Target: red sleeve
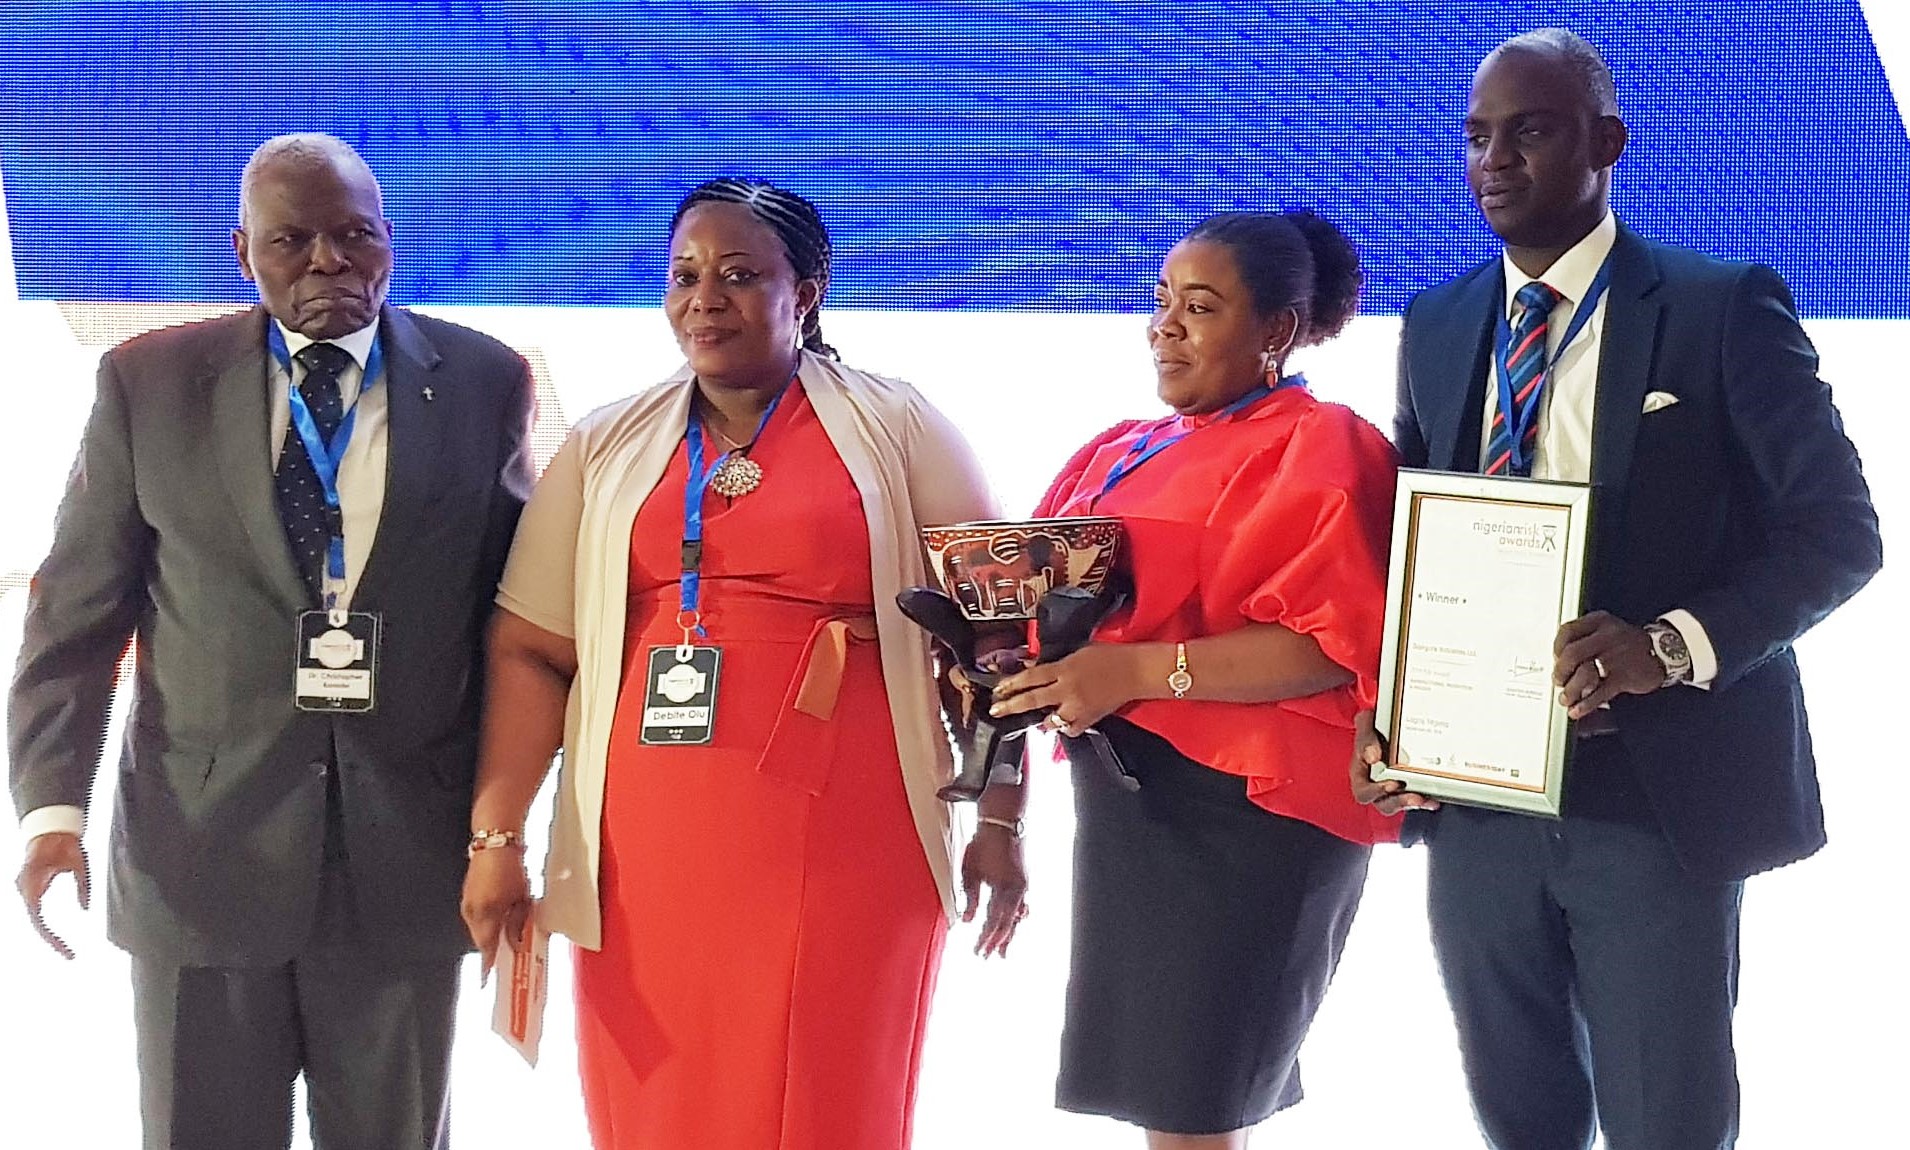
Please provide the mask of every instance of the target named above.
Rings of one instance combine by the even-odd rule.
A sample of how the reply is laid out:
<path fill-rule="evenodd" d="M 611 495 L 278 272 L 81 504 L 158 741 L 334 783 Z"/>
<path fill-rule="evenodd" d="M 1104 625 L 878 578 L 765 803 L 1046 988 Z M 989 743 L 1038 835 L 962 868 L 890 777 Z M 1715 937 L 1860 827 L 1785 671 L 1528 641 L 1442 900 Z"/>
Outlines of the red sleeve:
<path fill-rule="evenodd" d="M 1097 452 L 1104 446 L 1128 434 L 1146 421 L 1131 420 L 1121 422 L 1096 436 L 1074 453 L 1059 472 L 1038 504 L 1033 514 L 1035 518 L 1052 517 L 1076 495 L 1084 479 L 1091 479 L 1097 483 L 1104 477 L 1098 474 L 1090 477 L 1086 474 Z"/>
<path fill-rule="evenodd" d="M 1301 416 L 1290 438 L 1250 459 L 1222 494 L 1210 523 L 1233 525 L 1205 580 L 1215 611 L 1233 607 L 1252 621 L 1279 624 L 1314 638 L 1326 655 L 1357 677 L 1349 690 L 1282 704 L 1337 724 L 1349 722 L 1348 701 L 1365 708 L 1373 706 L 1384 624 L 1392 508 L 1398 462 L 1396 452 L 1380 432 L 1343 406 L 1320 403 Z"/>

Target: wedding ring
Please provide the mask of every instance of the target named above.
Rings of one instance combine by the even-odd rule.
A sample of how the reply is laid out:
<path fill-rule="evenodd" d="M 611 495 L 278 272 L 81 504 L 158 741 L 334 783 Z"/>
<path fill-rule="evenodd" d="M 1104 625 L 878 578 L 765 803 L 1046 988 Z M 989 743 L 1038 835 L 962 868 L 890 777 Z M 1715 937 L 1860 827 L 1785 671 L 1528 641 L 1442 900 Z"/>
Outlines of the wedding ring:
<path fill-rule="evenodd" d="M 1058 713 L 1052 713 L 1043 719 L 1039 725 L 1039 729 L 1051 733 L 1058 733 L 1066 727 L 1066 721 L 1060 717 Z"/>
<path fill-rule="evenodd" d="M 1601 681 L 1607 677 L 1607 670 L 1601 658 L 1595 657 L 1593 661 L 1594 668 Z"/>

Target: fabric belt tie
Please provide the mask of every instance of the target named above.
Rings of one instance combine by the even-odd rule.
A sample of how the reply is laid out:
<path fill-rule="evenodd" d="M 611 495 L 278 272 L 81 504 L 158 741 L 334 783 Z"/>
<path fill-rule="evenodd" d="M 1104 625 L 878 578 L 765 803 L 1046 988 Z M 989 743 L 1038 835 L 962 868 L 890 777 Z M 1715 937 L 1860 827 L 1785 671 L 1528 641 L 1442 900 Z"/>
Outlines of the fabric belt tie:
<path fill-rule="evenodd" d="M 761 774 L 799 787 L 811 795 L 821 795 L 838 743 L 840 726 L 832 721 L 846 671 L 850 641 L 875 643 L 878 633 L 874 615 L 818 619 L 801 654 L 786 697 L 757 768 Z"/>
<path fill-rule="evenodd" d="M 872 643 L 877 637 L 875 616 L 821 620 L 813 631 L 799 665 L 796 691 L 789 705 L 796 711 L 825 721 L 832 718 L 845 672 L 849 639 Z"/>

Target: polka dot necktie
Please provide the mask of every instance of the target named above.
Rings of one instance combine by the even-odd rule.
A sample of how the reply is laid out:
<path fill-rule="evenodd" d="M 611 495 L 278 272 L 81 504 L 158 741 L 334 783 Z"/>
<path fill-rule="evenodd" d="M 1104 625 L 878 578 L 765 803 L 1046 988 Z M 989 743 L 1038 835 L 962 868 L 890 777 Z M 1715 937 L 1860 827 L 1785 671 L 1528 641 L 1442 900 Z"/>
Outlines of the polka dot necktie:
<path fill-rule="evenodd" d="M 327 507 L 319 477 L 294 423 L 288 426 L 277 473 L 277 488 L 281 514 L 294 560 L 315 599 L 321 599 L 328 544 L 334 532 L 342 537 L 342 525 Z M 300 390 L 322 437 L 328 444 L 344 416 L 339 376 L 354 362 L 350 354 L 333 343 L 313 343 L 303 348 L 293 357 L 305 370 Z"/>
<path fill-rule="evenodd" d="M 1508 388 L 1519 413 L 1533 413 L 1525 427 L 1517 461 L 1512 450 L 1513 430 L 1503 407 L 1495 413 L 1486 459 L 1485 474 L 1530 477 L 1538 436 L 1538 420 L 1535 413 L 1548 374 L 1546 350 L 1549 314 L 1563 297 L 1544 282 L 1534 281 L 1521 288 L 1515 298 L 1522 311 L 1512 331 L 1505 361 Z"/>

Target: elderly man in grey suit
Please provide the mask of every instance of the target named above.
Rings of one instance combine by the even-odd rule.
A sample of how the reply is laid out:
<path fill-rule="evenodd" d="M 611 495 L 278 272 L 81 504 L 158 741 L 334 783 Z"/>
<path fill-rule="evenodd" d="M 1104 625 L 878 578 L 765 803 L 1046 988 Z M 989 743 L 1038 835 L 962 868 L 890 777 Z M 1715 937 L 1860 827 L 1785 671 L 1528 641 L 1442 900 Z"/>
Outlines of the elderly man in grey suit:
<path fill-rule="evenodd" d="M 33 585 L 8 715 L 12 791 L 28 846 L 18 884 L 35 924 L 53 947 L 71 955 L 40 919 L 40 901 L 57 875 L 74 874 L 84 905 L 89 877 L 80 837 L 119 660 L 130 639 L 136 652 L 133 699 L 119 760 L 107 876 L 109 937 L 131 954 L 145 1146 L 246 1150 L 289 1144 L 294 1080 L 305 1075 L 314 1140 L 320 1147 L 433 1147 L 445 1144 L 447 1075 L 458 967 L 469 942 L 459 915 L 481 687 L 480 637 L 532 470 L 526 443 L 535 392 L 524 361 L 493 338 L 385 305 L 393 255 L 378 182 L 358 155 L 334 137 L 295 134 L 265 142 L 245 167 L 233 251 L 263 303 L 248 313 L 141 335 L 103 356 L 95 402 L 47 557 Z"/>

